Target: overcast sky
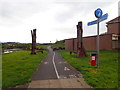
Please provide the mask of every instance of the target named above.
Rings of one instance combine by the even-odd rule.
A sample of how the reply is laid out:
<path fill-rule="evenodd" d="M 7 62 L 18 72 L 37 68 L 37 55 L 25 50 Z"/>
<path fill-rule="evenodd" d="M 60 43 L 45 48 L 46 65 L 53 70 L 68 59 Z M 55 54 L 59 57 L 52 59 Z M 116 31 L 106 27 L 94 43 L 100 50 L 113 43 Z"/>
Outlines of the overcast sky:
<path fill-rule="evenodd" d="M 88 36 L 95 35 L 97 34 L 96 27 L 97 29 L 96 25 L 88 26 L 87 27 L 87 23 L 91 21 L 96 20 L 96 18 L 94 14 L 94 12 L 97 8 L 101 8 L 103 10 L 103 14 L 109 13 L 108 14 L 108 19 L 100 23 L 100 33 L 105 33 L 107 30 L 106 26 L 106 22 L 118 16 L 118 4 L 119 0 L 0 0 L 0 41 L 2 42 L 6 42 L 10 41 L 13 42 L 30 43 L 31 41 L 31 34 L 30 30 L 37 28 L 37 42 L 40 43 L 45 43 L 54 42 L 57 40 L 59 40 L 71 38 L 76 38 L 77 34 L 77 31 L 76 26 L 78 23 L 78 21 L 82 21 L 83 23 L 83 36 Z"/>

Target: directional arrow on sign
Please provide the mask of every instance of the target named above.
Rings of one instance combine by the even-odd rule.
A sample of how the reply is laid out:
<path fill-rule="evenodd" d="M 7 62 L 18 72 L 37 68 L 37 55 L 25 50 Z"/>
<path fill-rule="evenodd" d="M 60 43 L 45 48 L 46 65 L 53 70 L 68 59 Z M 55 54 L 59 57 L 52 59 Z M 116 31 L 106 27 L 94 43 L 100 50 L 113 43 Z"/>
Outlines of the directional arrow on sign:
<path fill-rule="evenodd" d="M 101 17 L 100 18 L 99 22 L 101 22 L 107 19 L 108 17 L 108 13 L 105 14 Z"/>
<path fill-rule="evenodd" d="M 97 24 L 97 20 L 95 20 L 91 22 L 88 22 L 87 26 L 88 24 L 88 26 L 92 25 Z"/>
<path fill-rule="evenodd" d="M 100 16 L 99 22 L 101 22 L 107 19 L 108 17 L 108 13 L 104 14 L 101 18 Z M 92 25 L 97 24 L 98 20 L 95 20 L 91 22 L 88 22 L 87 26 L 88 24 L 88 26 Z"/>

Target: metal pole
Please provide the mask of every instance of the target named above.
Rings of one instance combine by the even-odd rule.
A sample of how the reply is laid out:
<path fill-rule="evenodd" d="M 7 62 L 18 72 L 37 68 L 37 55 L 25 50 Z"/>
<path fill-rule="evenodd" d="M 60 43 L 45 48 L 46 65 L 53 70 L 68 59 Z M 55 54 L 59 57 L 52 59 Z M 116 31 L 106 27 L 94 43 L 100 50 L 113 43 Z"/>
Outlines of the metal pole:
<path fill-rule="evenodd" d="M 99 19 L 98 17 L 97 29 L 97 68 L 99 68 Z"/>

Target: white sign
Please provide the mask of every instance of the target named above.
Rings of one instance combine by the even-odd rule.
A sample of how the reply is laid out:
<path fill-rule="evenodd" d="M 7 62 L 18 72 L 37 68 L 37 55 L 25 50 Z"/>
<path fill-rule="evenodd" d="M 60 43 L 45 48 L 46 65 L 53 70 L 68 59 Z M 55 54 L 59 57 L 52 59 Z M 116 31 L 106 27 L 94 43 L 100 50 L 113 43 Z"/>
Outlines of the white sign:
<path fill-rule="evenodd" d="M 92 60 L 95 60 L 95 56 L 92 56 Z"/>

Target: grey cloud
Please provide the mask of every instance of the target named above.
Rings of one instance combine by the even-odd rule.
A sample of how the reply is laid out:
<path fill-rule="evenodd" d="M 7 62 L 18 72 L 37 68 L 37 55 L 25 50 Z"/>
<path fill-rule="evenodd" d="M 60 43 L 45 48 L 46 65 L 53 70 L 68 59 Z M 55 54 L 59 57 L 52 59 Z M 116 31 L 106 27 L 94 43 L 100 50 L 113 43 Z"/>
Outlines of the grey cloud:
<path fill-rule="evenodd" d="M 35 13 L 40 12 L 46 11 L 45 10 L 44 5 L 40 4 L 42 3 L 32 2 L 25 2 L 27 3 L 23 2 L 19 3 L 17 2 L 13 3 L 9 2 L 3 2 L 2 5 L 2 13 L 1 11 L 0 15 L 2 15 L 2 17 L 9 17 L 7 18 L 11 17 L 15 17 L 13 16 L 16 15 L 19 17 L 25 17 L 30 16 Z"/>
<path fill-rule="evenodd" d="M 67 21 L 67 20 L 71 18 L 77 13 L 82 13 L 80 14 L 85 15 L 85 13 L 90 11 L 91 10 L 95 7 L 98 6 L 102 6 L 110 4 L 108 2 L 102 3 L 104 2 L 100 3 L 101 2 L 96 3 L 92 3 L 90 4 L 89 2 L 89 4 L 85 2 L 66 2 L 66 0 L 63 0 L 63 2 L 60 2 L 60 0 L 51 0 L 48 2 L 47 0 L 4 0 L 0 3 L 1 9 L 0 16 L 4 21 L 4 18 L 11 19 L 21 18 L 23 19 L 27 17 L 31 16 L 36 13 L 40 12 L 44 12 L 49 9 L 50 9 L 49 4 L 53 4 L 49 2 L 55 2 L 53 3 L 60 5 L 63 4 L 71 9 L 68 10 L 68 11 L 60 13 L 57 13 L 56 18 L 55 16 L 56 20 L 57 20 L 61 22 Z M 80 1 L 82 0 L 78 0 L 76 1 Z M 58 1 L 58 3 L 55 3 L 56 2 Z"/>
<path fill-rule="evenodd" d="M 57 28 L 53 28 L 54 33 L 55 31 L 59 31 L 66 34 L 75 34 L 77 30 L 78 29 L 74 29 L 77 27 L 74 26 L 72 27 L 65 27 Z"/>
<path fill-rule="evenodd" d="M 120 0 L 118 3 L 118 14 L 120 17 Z"/>
<path fill-rule="evenodd" d="M 110 2 L 119 1 L 117 0 L 55 0 L 55 2 L 61 2 L 59 3 L 64 2 L 68 3 L 71 2 Z"/>
<path fill-rule="evenodd" d="M 65 22 L 71 18 L 74 17 L 75 14 L 80 14 L 80 17 L 87 15 L 87 12 L 89 14 L 90 13 L 94 13 L 92 11 L 97 8 L 100 7 L 102 7 L 103 8 L 112 4 L 112 2 L 88 2 L 90 3 L 82 2 L 60 2 L 56 4 L 61 5 L 62 4 L 69 8 L 69 10 L 65 12 L 63 12 L 57 13 L 56 18 L 56 20 L 62 23 Z"/>
<path fill-rule="evenodd" d="M 50 3 L 47 3 L 43 2 L 43 3 L 39 1 L 29 0 L 31 1 L 27 0 L 23 1 L 22 0 L 18 0 L 14 2 L 13 2 L 14 0 L 5 1 L 7 0 L 3 1 L 0 3 L 1 9 L 0 14 L 0 18 L 2 21 L 0 24 L 1 25 L 10 25 L 8 26 L 18 24 L 22 22 L 23 19 L 24 21 L 24 19 L 29 17 L 37 13 L 42 12 L 42 13 L 48 10 L 50 8 L 45 6 L 46 5 Z"/>
<path fill-rule="evenodd" d="M 47 4 L 40 2 L 43 0 L 1 0 L 0 3 L 0 19 L 5 22 L 2 22 L 2 24 L 5 24 L 6 22 L 9 23 L 15 23 L 13 22 L 17 23 L 26 18 L 31 16 L 36 13 L 43 12 L 44 12 L 50 8 L 44 6 Z"/>

